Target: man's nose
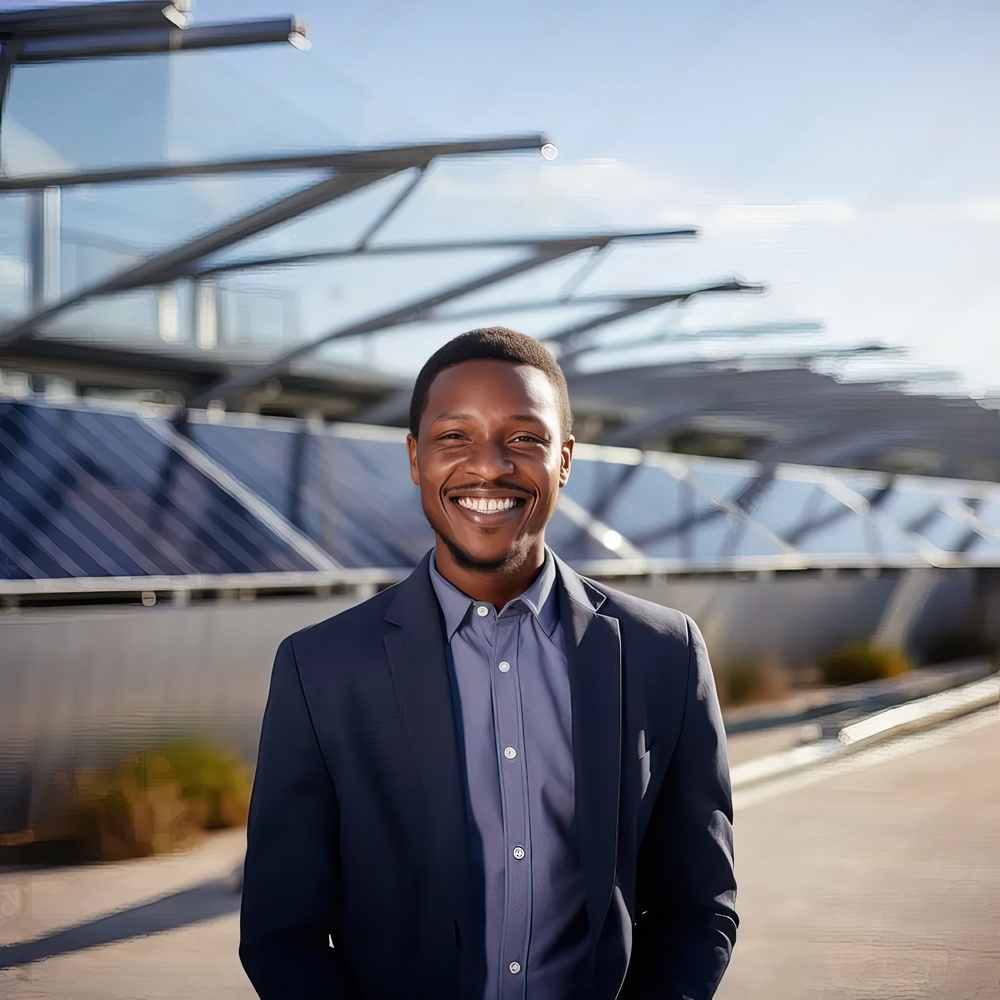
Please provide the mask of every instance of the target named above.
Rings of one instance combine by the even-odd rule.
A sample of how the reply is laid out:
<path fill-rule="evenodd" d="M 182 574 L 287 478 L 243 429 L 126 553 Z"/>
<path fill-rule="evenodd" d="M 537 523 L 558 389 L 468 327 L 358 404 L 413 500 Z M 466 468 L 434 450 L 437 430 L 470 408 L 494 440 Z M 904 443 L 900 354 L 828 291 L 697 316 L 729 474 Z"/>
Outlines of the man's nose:
<path fill-rule="evenodd" d="M 488 439 L 475 442 L 467 454 L 467 467 L 469 471 L 475 473 L 485 480 L 492 480 L 513 471 L 514 464 L 508 451 L 502 441 Z"/>

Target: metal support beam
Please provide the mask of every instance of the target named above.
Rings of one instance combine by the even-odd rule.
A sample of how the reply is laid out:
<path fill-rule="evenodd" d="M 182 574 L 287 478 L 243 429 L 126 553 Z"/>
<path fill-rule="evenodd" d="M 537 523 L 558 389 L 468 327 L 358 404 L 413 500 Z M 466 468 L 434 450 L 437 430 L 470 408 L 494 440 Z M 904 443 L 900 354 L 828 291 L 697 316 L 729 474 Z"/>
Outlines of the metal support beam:
<path fill-rule="evenodd" d="M 561 236 L 546 238 L 526 237 L 501 239 L 443 241 L 431 243 L 384 245 L 364 248 L 352 247 L 236 260 L 206 267 L 198 272 L 199 276 L 327 261 L 360 256 L 387 256 L 506 249 L 536 249 L 573 239 L 582 238 Z M 582 248 L 596 246 L 603 247 L 612 242 L 641 239 L 682 239 L 698 237 L 698 230 L 690 226 L 664 230 L 624 232 L 594 235 L 583 238 L 594 242 L 587 242 Z M 553 305 L 565 305 L 563 301 Z"/>
<path fill-rule="evenodd" d="M 176 51 L 289 42 L 304 48 L 305 26 L 298 18 L 287 18 L 216 24 L 185 28 L 169 26 L 98 32 L 85 32 L 23 39 L 17 65 L 62 62 L 74 60 L 171 53 Z"/>
<path fill-rule="evenodd" d="M 268 363 L 251 369 L 219 383 L 187 401 L 188 408 L 200 407 L 215 399 L 223 400 L 237 393 L 245 391 L 282 374 L 297 360 L 312 353 L 325 344 L 338 340 L 369 334 L 422 319 L 431 311 L 447 302 L 516 276 L 558 259 L 589 248 L 599 241 L 582 239 L 555 240 L 543 249 L 538 249 L 525 259 L 490 272 L 477 278 L 465 281 L 405 305 L 359 322 L 335 329 L 284 353 Z"/>
<path fill-rule="evenodd" d="M 0 347 L 34 336 L 41 326 L 67 310 L 92 298 L 145 286 L 165 283 L 190 274 L 192 265 L 207 255 L 264 231 L 317 207 L 328 203 L 390 175 L 401 167 L 353 174 L 339 174 L 285 196 L 249 214 L 208 232 L 189 242 L 162 253 L 34 312 L 26 318 L 0 333 Z"/>
<path fill-rule="evenodd" d="M 50 186 L 67 187 L 225 174 L 318 169 L 334 169 L 343 173 L 390 169 L 399 170 L 428 163 L 437 157 L 481 154 L 541 149 L 550 140 L 541 133 L 442 143 L 429 143 L 350 150 L 327 151 L 318 153 L 234 159 L 185 164 L 165 164 L 18 177 L 0 178 L 0 191 L 20 191 Z"/>
<path fill-rule="evenodd" d="M 22 8 L 0 12 L 0 42 L 21 37 L 42 37 L 48 35 L 129 29 L 161 26 L 165 20 L 177 24 L 191 8 L 191 0 L 175 0 L 166 4 L 161 0 L 111 0 L 103 3 L 79 3 L 31 8 Z"/>
<path fill-rule="evenodd" d="M 355 246 L 355 251 L 362 252 L 366 250 L 370 242 L 412 194 L 425 175 L 428 164 L 421 164 L 415 171 L 413 176 L 398 194 L 370 225 L 364 232 Z"/>
<path fill-rule="evenodd" d="M 488 273 L 478 278 L 463 282 L 407 305 L 333 331 L 286 352 L 270 362 L 230 378 L 188 400 L 187 406 L 192 408 L 201 406 L 214 399 L 224 399 L 284 373 L 294 361 L 335 340 L 364 335 L 412 322 L 426 320 L 433 310 L 450 301 L 583 250 L 603 248 L 613 241 L 627 239 L 668 237 L 694 235 L 696 230 L 686 229 L 648 232 L 612 233 L 581 237 L 557 238 L 530 241 L 506 241 L 506 245 L 522 247 L 526 245 L 533 249 L 533 254 L 523 260 Z M 489 245 L 502 245 L 504 241 L 492 241 Z"/>
<path fill-rule="evenodd" d="M 43 310 L 46 304 L 58 299 L 60 292 L 60 188 L 47 188 L 28 194 L 27 228 L 29 295 L 29 308 L 34 311 Z"/>

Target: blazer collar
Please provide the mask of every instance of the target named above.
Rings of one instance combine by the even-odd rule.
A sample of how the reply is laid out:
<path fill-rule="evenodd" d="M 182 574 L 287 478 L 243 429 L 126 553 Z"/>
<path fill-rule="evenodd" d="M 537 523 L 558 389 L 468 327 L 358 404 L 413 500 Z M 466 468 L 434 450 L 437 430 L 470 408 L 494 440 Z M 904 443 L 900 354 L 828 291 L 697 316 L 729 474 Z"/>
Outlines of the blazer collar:
<path fill-rule="evenodd" d="M 560 619 L 563 624 L 571 691 L 577 839 L 585 885 L 585 898 L 593 948 L 597 946 L 611 901 L 615 883 L 618 837 L 622 710 L 621 648 L 618 619 L 598 613 L 607 598 L 557 557 L 561 598 Z"/>
<path fill-rule="evenodd" d="M 411 747 L 412 760 L 420 782 L 420 816 L 412 819 L 427 841 L 427 856 L 439 870 L 441 895 L 448 899 L 466 940 L 475 940 L 471 925 L 474 919 L 468 887 L 472 884 L 466 797 L 466 781 L 458 746 L 455 706 L 445 647 L 442 616 L 431 585 L 426 555 L 410 576 L 398 585 L 384 618 L 389 625 L 384 634 L 384 643 L 393 685 Z"/>

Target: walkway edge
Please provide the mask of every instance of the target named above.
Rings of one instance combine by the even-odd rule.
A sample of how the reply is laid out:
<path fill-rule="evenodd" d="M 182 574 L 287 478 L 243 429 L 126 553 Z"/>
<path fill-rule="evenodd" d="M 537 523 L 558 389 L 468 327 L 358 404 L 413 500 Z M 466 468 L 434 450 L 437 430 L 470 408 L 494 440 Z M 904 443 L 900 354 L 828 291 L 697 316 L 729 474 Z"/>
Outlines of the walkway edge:
<path fill-rule="evenodd" d="M 844 727 L 836 739 L 818 741 L 740 764 L 731 769 L 732 789 L 737 791 L 855 753 L 872 745 L 901 736 L 923 731 L 960 716 L 1000 703 L 1000 675 L 994 675 L 959 688 L 937 693 L 881 712 Z"/>

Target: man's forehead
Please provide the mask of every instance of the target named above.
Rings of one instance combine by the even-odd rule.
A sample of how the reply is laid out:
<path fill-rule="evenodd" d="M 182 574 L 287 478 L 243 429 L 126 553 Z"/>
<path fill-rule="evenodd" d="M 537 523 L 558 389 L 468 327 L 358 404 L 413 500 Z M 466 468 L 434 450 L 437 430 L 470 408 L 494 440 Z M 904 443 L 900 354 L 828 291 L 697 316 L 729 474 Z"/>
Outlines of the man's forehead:
<path fill-rule="evenodd" d="M 428 400 L 443 401 L 446 396 L 449 401 L 462 398 L 470 400 L 471 404 L 459 406 L 462 412 L 476 408 L 474 404 L 483 402 L 485 396 L 495 401 L 497 397 L 506 397 L 529 402 L 541 409 L 555 404 L 555 392 L 547 375 L 533 366 L 492 359 L 477 359 L 459 363 L 442 370 L 429 385 Z"/>

